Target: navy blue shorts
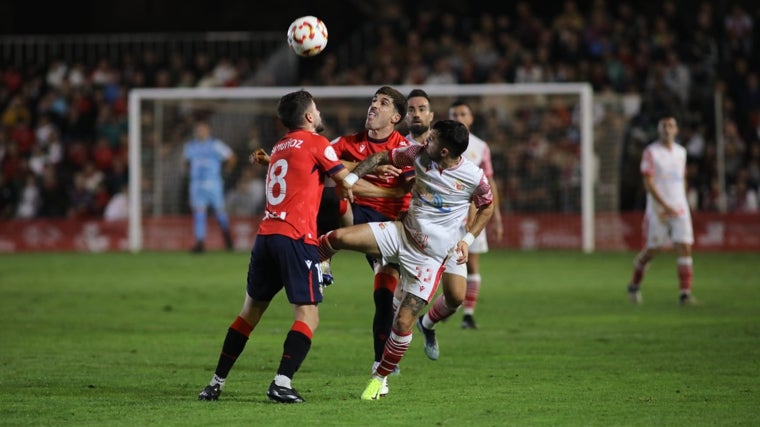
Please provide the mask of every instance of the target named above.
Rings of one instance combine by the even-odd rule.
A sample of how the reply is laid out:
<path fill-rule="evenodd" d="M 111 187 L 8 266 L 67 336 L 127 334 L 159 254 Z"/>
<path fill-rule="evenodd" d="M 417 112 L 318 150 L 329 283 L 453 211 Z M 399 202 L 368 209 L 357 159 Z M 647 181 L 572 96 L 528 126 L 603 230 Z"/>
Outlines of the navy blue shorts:
<path fill-rule="evenodd" d="M 362 224 L 372 222 L 379 222 L 392 221 L 394 220 L 378 212 L 371 208 L 355 204 L 352 204 L 353 222 L 355 224 Z M 374 272 L 375 265 L 378 261 L 378 260 L 368 255 L 365 256 Z M 397 267 L 396 264 L 390 264 Z"/>
<path fill-rule="evenodd" d="M 247 294 L 256 301 L 271 301 L 278 292 L 284 287 L 289 302 L 293 304 L 303 304 L 318 303 L 322 301 L 323 297 L 320 286 L 321 280 L 321 272 L 319 266 L 317 246 L 304 243 L 303 239 L 296 240 L 280 235 L 257 235 L 250 257 L 247 279 Z"/>

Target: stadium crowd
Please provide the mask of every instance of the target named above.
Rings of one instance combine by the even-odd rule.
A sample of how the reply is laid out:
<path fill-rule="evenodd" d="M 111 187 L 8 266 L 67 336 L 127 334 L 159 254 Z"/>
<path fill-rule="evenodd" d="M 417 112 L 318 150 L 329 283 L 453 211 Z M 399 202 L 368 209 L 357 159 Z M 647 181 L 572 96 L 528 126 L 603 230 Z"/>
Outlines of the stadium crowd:
<path fill-rule="evenodd" d="M 657 117 L 666 110 L 679 116 L 680 140 L 689 151 L 688 174 L 690 202 L 694 210 L 720 210 L 723 203 L 732 213 L 757 211 L 760 174 L 760 32 L 757 28 L 760 10 L 749 10 L 740 3 L 721 6 L 705 0 L 684 8 L 682 3 L 669 0 L 654 5 L 593 0 L 581 7 L 576 0 L 567 0 L 559 10 L 539 13 L 529 1 L 516 2 L 514 13 L 464 15 L 424 7 L 411 14 L 401 2 L 385 2 L 378 16 L 363 29 L 366 61 L 342 66 L 333 52 L 324 52 L 317 67 L 300 79 L 303 85 L 363 85 L 573 82 L 590 82 L 599 100 L 610 94 L 624 99 L 626 127 L 622 140 L 620 210 L 643 209 L 644 194 L 637 166 L 644 146 L 655 138 Z M 140 57 L 126 55 L 120 62 L 70 63 L 59 60 L 22 66 L 0 63 L 0 218 L 102 217 L 110 201 L 122 201 L 128 175 L 127 148 L 127 93 L 134 87 L 230 87 L 266 84 L 256 75 L 251 58 L 233 58 L 208 51 L 189 59 L 180 55 L 161 57 L 149 50 Z M 577 211 L 576 202 L 562 199 L 557 190 L 545 187 L 537 191 L 530 181 L 563 183 L 575 172 L 562 160 L 578 148 L 577 134 L 565 132 L 574 112 L 560 105 L 539 115 L 529 109 L 518 109 L 506 127 L 484 115 L 476 122 L 474 132 L 492 144 L 496 173 L 501 176 L 502 208 L 506 211 Z M 728 190 L 723 201 L 719 197 L 716 133 L 725 141 L 725 178 Z M 714 110 L 716 92 L 723 97 L 723 126 L 717 133 Z"/>

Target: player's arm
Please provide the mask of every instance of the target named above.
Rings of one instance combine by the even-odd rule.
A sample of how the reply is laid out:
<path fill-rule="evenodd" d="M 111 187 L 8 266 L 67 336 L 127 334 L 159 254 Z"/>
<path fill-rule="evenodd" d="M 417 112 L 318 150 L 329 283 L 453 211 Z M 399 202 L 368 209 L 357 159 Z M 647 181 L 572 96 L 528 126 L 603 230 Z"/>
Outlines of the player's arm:
<path fill-rule="evenodd" d="M 461 264 L 467 261 L 469 253 L 469 247 L 477 236 L 482 232 L 493 215 L 495 208 L 493 193 L 487 180 L 484 176 L 473 194 L 473 200 L 476 210 L 470 228 L 463 238 L 456 244 L 456 250 L 459 255 L 456 263 Z"/>
<path fill-rule="evenodd" d="M 493 200 L 494 210 L 492 218 L 492 222 L 496 236 L 497 241 L 501 241 L 503 236 L 503 226 L 502 217 L 500 209 L 500 196 L 496 181 L 492 177 L 488 177 L 489 184 L 491 188 L 493 195 Z"/>
<path fill-rule="evenodd" d="M 381 198 L 399 198 L 404 196 L 408 192 L 404 186 L 398 187 L 381 187 L 373 184 L 361 178 L 352 188 L 352 192 L 356 195 L 364 197 Z"/>
<path fill-rule="evenodd" d="M 268 165 L 270 161 L 270 157 L 263 148 L 259 148 L 252 152 L 249 156 L 249 161 L 251 164 Z"/>
<path fill-rule="evenodd" d="M 382 151 L 373 154 L 365 159 L 356 166 L 351 173 L 346 172 L 347 177 L 342 181 L 344 197 L 353 202 L 354 196 L 352 188 L 358 182 L 360 178 L 376 168 L 380 164 L 390 164 L 390 151 Z"/>
<path fill-rule="evenodd" d="M 237 163 L 237 155 L 233 152 L 231 151 L 229 155 L 225 160 L 224 166 L 225 170 L 227 173 L 231 173 L 234 169 Z"/>

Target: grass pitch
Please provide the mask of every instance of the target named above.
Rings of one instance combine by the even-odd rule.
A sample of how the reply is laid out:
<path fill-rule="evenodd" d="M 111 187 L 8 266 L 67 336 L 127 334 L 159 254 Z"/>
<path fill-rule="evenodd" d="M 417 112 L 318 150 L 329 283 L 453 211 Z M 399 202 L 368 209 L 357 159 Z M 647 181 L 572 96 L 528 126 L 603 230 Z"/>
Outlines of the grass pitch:
<path fill-rule="evenodd" d="M 293 383 L 308 402 L 300 405 L 271 404 L 264 393 L 278 366 L 284 337 L 292 322 L 291 310 L 283 294 L 276 298 L 236 364 L 219 402 L 198 402 L 195 397 L 211 377 L 226 330 L 243 302 L 248 253 L 208 253 L 197 257 L 184 253 L 32 254 L 0 255 L 0 425 L 81 426 L 308 425 L 331 426 L 394 425 L 436 426 L 627 425 L 756 425 L 760 400 L 760 278 L 757 254 L 695 253 L 695 294 L 701 304 L 691 307 L 678 307 L 675 256 L 667 253 L 655 259 L 643 284 L 644 305 L 631 306 L 624 291 L 631 272 L 633 253 L 602 253 L 493 251 L 481 257 L 483 282 L 476 315 L 480 330 L 460 330 L 460 313 L 437 327 L 442 356 L 435 362 L 426 359 L 418 333 L 401 365 L 401 375 L 390 377 L 391 395 L 377 402 L 359 401 L 372 365 L 371 316 L 371 273 L 362 255 L 344 251 L 334 258 L 335 284 L 327 289 L 312 350 Z"/>

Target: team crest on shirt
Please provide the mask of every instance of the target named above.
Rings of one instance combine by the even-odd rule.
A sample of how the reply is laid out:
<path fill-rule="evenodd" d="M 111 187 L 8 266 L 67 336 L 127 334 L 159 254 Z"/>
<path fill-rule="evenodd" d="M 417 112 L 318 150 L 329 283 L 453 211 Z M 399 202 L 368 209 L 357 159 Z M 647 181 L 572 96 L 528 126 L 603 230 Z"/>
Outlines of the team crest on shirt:
<path fill-rule="evenodd" d="M 460 191 L 464 189 L 464 185 L 461 181 L 457 180 L 454 183 L 454 188 L 455 186 L 456 190 Z"/>
<path fill-rule="evenodd" d="M 324 153 L 325 156 L 328 160 L 333 161 L 337 161 L 338 159 L 337 155 L 336 153 L 331 145 L 330 145 L 325 148 Z"/>
<path fill-rule="evenodd" d="M 363 144 L 359 146 L 359 152 L 363 153 L 367 147 Z"/>

